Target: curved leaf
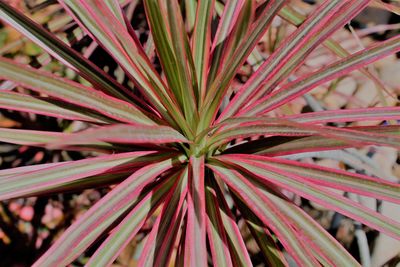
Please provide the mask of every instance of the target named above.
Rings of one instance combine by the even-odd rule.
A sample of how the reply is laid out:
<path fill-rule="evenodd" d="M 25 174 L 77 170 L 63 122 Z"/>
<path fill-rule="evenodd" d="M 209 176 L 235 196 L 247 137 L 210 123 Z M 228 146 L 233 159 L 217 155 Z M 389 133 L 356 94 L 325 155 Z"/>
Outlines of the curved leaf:
<path fill-rule="evenodd" d="M 0 78 L 11 80 L 28 88 L 60 99 L 66 102 L 78 105 L 95 111 L 106 116 L 123 122 L 150 125 L 154 125 L 155 123 L 134 106 L 124 101 L 108 96 L 103 93 L 82 85 L 46 72 L 27 67 L 4 58 L 0 58 Z"/>
<path fill-rule="evenodd" d="M 76 120 L 92 122 L 99 123 L 106 123 L 106 120 L 98 118 L 93 114 L 89 115 L 85 115 L 84 111 L 75 107 L 68 108 L 65 103 L 61 104 L 56 104 L 56 100 L 49 98 L 43 98 L 35 97 L 28 95 L 18 93 L 6 91 L 0 91 L 0 108 L 19 111 L 28 112 L 54 117 L 72 120 Z"/>
<path fill-rule="evenodd" d="M 112 155 L 103 156 L 75 161 L 66 162 L 55 164 L 47 165 L 43 168 L 29 168 L 13 173 L 9 172 L 9 174 L 4 176 L 0 176 L 0 199 L 2 200 L 46 192 L 51 192 L 55 190 L 59 190 L 72 184 L 79 180 L 84 182 L 84 178 L 104 174 L 110 174 L 131 168 L 133 173 L 134 168 L 143 166 L 151 163 L 155 161 L 159 161 L 163 160 L 168 156 L 150 151 L 148 152 L 135 152 L 123 153 Z M 105 178 L 104 182 L 108 182 Z"/>
<path fill-rule="evenodd" d="M 158 176 L 167 170 L 173 167 L 175 160 L 169 159 L 158 163 L 154 163 L 140 169 L 124 181 L 111 190 L 106 196 L 101 199 L 67 229 L 57 240 L 46 253 L 42 256 L 34 263 L 33 267 L 59 265 L 64 266 L 70 263 L 82 253 L 107 229 L 139 199 L 144 188 L 149 184 Z"/>

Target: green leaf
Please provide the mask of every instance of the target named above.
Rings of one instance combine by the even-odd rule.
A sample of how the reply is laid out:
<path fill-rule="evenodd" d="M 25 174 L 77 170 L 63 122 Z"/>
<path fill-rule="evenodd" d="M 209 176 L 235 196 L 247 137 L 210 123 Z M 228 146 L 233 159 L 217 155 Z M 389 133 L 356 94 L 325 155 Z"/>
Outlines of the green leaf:
<path fill-rule="evenodd" d="M 0 176 L 0 199 L 4 200 L 6 199 L 38 194 L 60 190 L 73 184 L 77 181 L 85 182 L 84 179 L 88 177 L 110 173 L 137 168 L 151 163 L 152 162 L 164 160 L 167 156 L 163 154 L 148 152 L 131 152 L 112 155 L 103 156 L 75 161 L 65 162 L 32 171 L 28 169 L 23 172 L 13 174 L 12 172 L 4 176 Z M 107 183 L 106 178 L 103 182 Z"/>
<path fill-rule="evenodd" d="M 85 108 L 93 110 L 108 117 L 124 122 L 131 123 L 151 125 L 155 124 L 152 120 L 147 117 L 144 113 L 134 106 L 124 101 L 108 96 L 103 93 L 82 85 L 46 72 L 30 68 L 5 58 L 1 58 L 0 63 L 0 78 L 10 80 L 36 91 L 55 97 L 69 103 L 81 106 Z"/>
<path fill-rule="evenodd" d="M 275 233 L 283 245 L 300 266 L 317 266 L 317 262 L 311 254 L 307 247 L 299 240 L 297 234 L 290 224 L 277 208 L 244 177 L 236 171 L 222 166 L 214 161 L 209 166 L 247 206 L 250 209 L 254 212 L 259 219 Z"/>
<path fill-rule="evenodd" d="M 155 188 L 145 195 L 125 217 L 113 230 L 102 244 L 96 251 L 86 264 L 86 266 L 91 266 L 95 267 L 100 266 L 110 266 L 114 261 L 139 231 L 146 221 L 165 198 L 173 192 L 176 186 L 177 175 L 173 175 L 162 182 Z"/>
<path fill-rule="evenodd" d="M 33 266 L 51 266 L 58 265 L 65 266 L 69 264 L 80 255 L 107 229 L 119 218 L 135 204 L 140 197 L 142 191 L 148 185 L 157 177 L 172 167 L 177 163 L 176 160 L 168 159 L 168 160 L 152 164 L 140 169 L 128 178 L 118 185 L 99 201 L 69 227 L 57 240 L 46 253 L 39 258 Z"/>

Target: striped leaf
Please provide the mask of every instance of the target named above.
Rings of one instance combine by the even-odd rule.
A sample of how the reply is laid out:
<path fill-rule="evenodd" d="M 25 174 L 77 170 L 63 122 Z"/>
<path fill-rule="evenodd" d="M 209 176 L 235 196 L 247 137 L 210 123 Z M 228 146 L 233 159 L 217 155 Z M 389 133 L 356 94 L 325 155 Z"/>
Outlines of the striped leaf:
<path fill-rule="evenodd" d="M 122 122 L 139 124 L 154 125 L 155 123 L 134 106 L 124 101 L 112 97 L 88 87 L 82 85 L 46 72 L 27 67 L 23 65 L 1 57 L 0 64 L 0 78 L 10 80 L 15 82 L 30 89 L 59 99 L 65 102 L 73 104 L 95 111 L 108 117 Z"/>

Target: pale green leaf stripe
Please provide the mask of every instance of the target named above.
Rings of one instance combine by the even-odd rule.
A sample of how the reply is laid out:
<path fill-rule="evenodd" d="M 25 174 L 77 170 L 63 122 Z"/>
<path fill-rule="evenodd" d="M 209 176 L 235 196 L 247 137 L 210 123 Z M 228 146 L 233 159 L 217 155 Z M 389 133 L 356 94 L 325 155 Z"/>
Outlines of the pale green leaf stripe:
<path fill-rule="evenodd" d="M 283 0 L 270 1 L 271 3 L 265 11 L 253 25 L 248 35 L 238 47 L 228 63 L 226 64 L 231 67 L 225 69 L 217 75 L 216 79 L 212 83 L 208 90 L 203 104 L 201 109 L 205 114 L 200 122 L 200 128 L 205 129 L 211 122 L 221 100 L 224 96 L 228 86 L 231 80 L 240 66 L 242 65 L 245 58 L 250 53 L 257 41 L 257 40 L 261 38 L 276 14 L 285 3 Z"/>
<path fill-rule="evenodd" d="M 313 89 L 314 87 L 322 82 L 326 82 L 330 80 L 343 75 L 349 71 L 364 66 L 389 55 L 399 50 L 400 44 L 400 37 L 393 37 L 393 38 L 385 42 L 363 50 L 328 66 L 321 70 L 309 75 L 302 79 L 289 84 L 283 88 L 273 93 L 267 97 L 261 99 L 259 105 L 255 105 L 250 112 L 246 113 L 248 117 L 259 113 L 265 112 L 265 110 L 270 110 L 270 107 L 276 108 L 286 103 L 288 98 L 292 98 L 297 95 Z"/>
<path fill-rule="evenodd" d="M 215 2 L 215 0 L 199 0 L 196 13 L 196 18 L 194 28 L 194 32 L 192 38 L 192 46 L 193 58 L 196 72 L 196 76 L 198 81 L 198 94 L 202 99 L 205 94 L 206 78 L 207 76 L 210 47 L 211 29 L 211 20 L 213 13 Z"/>
<path fill-rule="evenodd" d="M 212 62 L 210 65 L 210 70 L 207 77 L 209 85 L 213 81 L 217 72 L 220 67 L 220 63 L 223 53 L 223 49 L 226 45 L 227 41 L 235 22 L 232 18 L 234 18 L 235 13 L 237 13 L 239 9 L 241 9 L 245 1 L 243 0 L 237 1 L 228 1 L 225 5 L 221 19 L 218 25 L 218 29 L 214 38 L 213 45 Z"/>
<path fill-rule="evenodd" d="M 351 147 L 352 145 L 343 141 L 333 139 L 322 136 L 311 136 L 307 137 L 304 137 L 276 145 L 271 147 L 265 148 L 259 147 L 259 150 L 254 154 L 271 156 L 272 155 L 285 155 L 297 153 L 302 152 L 313 151 L 317 151 L 337 149 L 347 147 Z M 400 135 L 400 131 L 397 129 L 390 128 L 381 133 L 394 134 Z M 371 128 L 369 131 L 366 127 L 363 131 L 372 132 L 376 132 L 376 129 Z M 387 126 L 383 128 L 388 128 Z"/>
<path fill-rule="evenodd" d="M 239 228 L 232 213 L 229 208 L 224 195 L 215 180 L 211 180 L 210 183 L 212 183 L 214 190 L 216 190 L 217 202 L 218 200 L 219 213 L 227 235 L 229 242 L 229 246 L 231 254 L 232 260 L 235 266 L 242 266 L 244 267 L 251 266 L 252 263 L 242 236 Z"/>
<path fill-rule="evenodd" d="M 183 219 L 185 208 L 182 208 L 184 203 L 187 191 L 188 175 L 188 167 L 186 167 L 183 172 L 176 189 L 172 195 L 168 203 L 165 204 L 161 213 L 160 223 L 156 233 L 156 237 L 153 244 L 149 244 L 150 248 L 146 254 L 142 254 L 138 262 L 139 266 L 149 267 L 154 266 L 166 266 L 171 256 L 175 241 Z"/>
<path fill-rule="evenodd" d="M 235 161 L 235 164 L 237 164 L 254 174 L 270 182 L 276 183 L 280 186 L 284 185 L 302 196 L 316 202 L 324 205 L 328 205 L 328 207 L 333 208 L 339 212 L 357 220 L 362 220 L 362 223 L 368 224 L 370 226 L 378 229 L 393 237 L 400 238 L 400 224 L 393 221 L 385 217 L 381 216 L 377 213 L 363 208 L 355 202 L 321 188 L 310 183 L 306 183 L 292 179 L 273 171 L 269 170 L 267 166 L 263 168 L 241 162 Z M 349 205 L 350 202 L 354 205 Z"/>
<path fill-rule="evenodd" d="M 246 82 L 239 90 L 229 106 L 221 116 L 221 120 L 231 117 L 243 107 L 248 105 L 258 98 L 257 95 L 264 88 L 274 88 L 270 87 L 281 80 L 283 75 L 290 73 L 298 64 L 316 45 L 320 38 L 324 36 L 326 30 L 336 24 L 332 23 L 328 24 L 327 18 L 332 17 L 345 2 L 340 0 L 333 0 L 329 1 L 325 1 L 315 10 L 310 15 L 306 22 L 284 41 L 286 42 L 280 44 L 279 48 L 272 53 L 268 58 Z M 318 32 L 315 30 L 319 28 L 322 29 Z M 325 25 L 325 28 L 321 27 Z"/>
<path fill-rule="evenodd" d="M 233 195 L 235 202 L 238 206 L 248 226 L 253 237 L 256 241 L 261 251 L 266 259 L 269 266 L 280 267 L 284 267 L 289 266 L 282 252 L 278 247 L 272 236 L 270 231 L 267 229 L 256 215 L 250 211 L 240 199 L 234 195 Z"/>
<path fill-rule="evenodd" d="M 279 209 L 282 212 L 296 225 L 296 228 L 301 229 L 303 233 L 305 233 L 313 243 L 315 243 L 322 252 L 337 266 L 352 266 L 356 267 L 360 266 L 356 260 L 327 232 L 317 223 L 308 215 L 298 207 L 293 204 L 286 201 L 266 191 L 259 188 Z"/>
<path fill-rule="evenodd" d="M 165 171 L 173 167 L 176 163 L 176 159 L 169 159 L 162 162 L 149 165 L 137 171 L 131 176 L 118 185 L 104 197 L 100 200 L 68 228 L 43 256 L 39 260 L 35 262 L 34 267 L 42 267 L 65 266 L 69 264 L 80 255 L 116 220 L 122 215 L 139 199 L 141 191 L 159 175 Z"/>
<path fill-rule="evenodd" d="M 187 32 L 189 32 L 189 33 L 193 31 L 196 17 L 196 13 L 197 1 L 195 0 L 185 0 L 185 4 L 186 18 L 185 23 L 186 21 Z"/>
<path fill-rule="evenodd" d="M 391 199 L 396 200 L 400 203 L 400 187 L 395 187 L 391 184 L 385 183 L 385 180 L 382 180 L 382 182 L 366 179 L 360 177 L 348 175 L 342 172 L 340 173 L 330 172 L 326 170 L 320 170 L 315 168 L 303 166 L 298 166 L 287 163 L 287 164 L 274 161 L 268 161 L 268 164 L 277 167 L 286 171 L 291 172 L 297 175 L 302 175 L 306 179 L 310 180 L 311 182 L 325 184 L 330 183 L 333 187 L 335 184 L 338 188 L 342 188 L 342 186 L 353 188 L 357 191 L 361 191 L 370 193 L 372 197 L 373 196 L 377 198 L 386 197 Z M 390 201 L 390 199 L 386 199 L 384 200 Z"/>
<path fill-rule="evenodd" d="M 207 231 L 212 254 L 213 262 L 214 266 L 220 266 L 225 267 L 232 266 L 231 256 L 229 251 L 227 239 L 221 216 L 219 210 L 215 194 L 211 187 L 206 187 L 206 200 L 207 222 Z"/>
<path fill-rule="evenodd" d="M 139 144 L 144 143 L 159 144 L 177 142 L 185 143 L 189 142 L 184 136 L 174 129 L 167 126 L 155 126 L 133 125 L 114 124 L 114 125 L 88 130 L 71 134 L 67 137 L 59 140 L 48 145 L 48 147 L 53 149 L 70 145 L 90 144 L 102 141 L 118 143 L 124 143 Z"/>
<path fill-rule="evenodd" d="M 234 128 L 225 130 L 218 133 L 211 137 L 209 141 L 209 149 L 214 149 L 219 146 L 232 140 L 238 138 L 243 138 L 251 136 L 262 135 L 271 135 L 294 136 L 305 136 L 309 135 L 318 134 L 316 131 L 301 129 L 295 127 L 282 125 L 277 125 L 271 124 L 267 126 L 256 125 L 254 126 L 238 127 Z"/>
<path fill-rule="evenodd" d="M 180 80 L 179 74 L 176 68 L 182 66 L 179 66 L 176 58 L 173 52 L 172 40 L 168 35 L 168 31 L 165 24 L 164 19 L 169 19 L 163 17 L 161 13 L 161 7 L 158 1 L 154 0 L 145 0 L 144 3 L 146 12 L 150 25 L 152 34 L 157 51 L 160 57 L 161 62 L 167 79 L 171 89 L 179 102 L 182 106 L 182 87 L 183 85 Z M 178 39 L 173 41 L 179 41 Z"/>
<path fill-rule="evenodd" d="M 131 240 L 144 224 L 146 219 L 151 215 L 151 211 L 161 203 L 159 203 L 172 188 L 178 175 L 169 178 L 146 195 L 124 219 L 112 232 L 98 249 L 85 266 L 91 267 L 104 266 L 110 266 L 118 256 L 121 251 Z"/>
<path fill-rule="evenodd" d="M 67 102 L 83 106 L 97 111 L 112 118 L 126 122 L 150 125 L 156 124 L 135 107 L 123 101 L 108 96 L 103 93 L 94 90 L 90 88 L 56 76 L 45 72 L 36 70 L 32 68 L 28 68 L 8 60 L 1 58 L 0 61 L 0 77 L 16 82 L 33 90 L 41 92 L 63 100 Z"/>
<path fill-rule="evenodd" d="M 66 64 L 70 65 L 77 70 L 89 81 L 99 85 L 114 96 L 130 101 L 125 95 L 121 93 L 121 87 L 104 72 L 74 50 L 61 41 L 54 35 L 45 30 L 34 22 L 10 6 L 3 2 L 0 2 L 0 17 L 34 42 L 39 45 Z"/>
<path fill-rule="evenodd" d="M 151 100 L 151 102 L 162 115 L 172 125 L 179 124 L 189 134 L 190 130 L 179 109 L 168 94 L 163 82 L 152 66 L 145 54 L 137 39 L 129 37 L 129 33 L 122 27 L 118 27 L 119 22 L 114 24 L 111 20 L 113 16 L 112 12 L 104 14 L 97 10 L 97 5 L 102 3 L 88 2 L 77 0 L 69 0 L 62 3 L 66 7 L 79 18 L 88 30 L 110 53 L 121 65 L 142 90 L 145 95 Z M 95 17 L 90 13 L 88 9 L 95 13 Z M 111 26 L 114 31 L 113 33 L 108 26 Z M 110 25 L 106 25 L 107 21 Z"/>
<path fill-rule="evenodd" d="M 316 261 L 310 257 L 309 252 L 305 246 L 300 241 L 295 232 L 286 220 L 281 216 L 276 208 L 270 205 L 270 203 L 257 189 L 257 191 L 249 185 L 249 182 L 245 182 L 247 179 L 241 176 L 238 172 L 219 166 L 217 162 L 212 162 L 210 166 L 224 181 L 246 204 L 248 208 L 250 208 L 258 216 L 262 215 L 261 220 L 277 234 L 287 250 L 291 253 L 293 257 L 297 258 L 299 264 L 304 264 L 300 266 L 308 266 L 312 267 L 316 265 Z"/>
<path fill-rule="evenodd" d="M 39 98 L 33 97 L 33 96 L 4 91 L 0 91 L 0 107 L 6 109 L 22 111 L 45 115 L 48 116 L 65 118 L 66 119 L 87 121 L 89 122 L 104 123 L 107 121 L 100 119 L 96 119 L 94 115 L 86 115 L 82 110 L 74 111 L 79 109 L 76 107 L 71 107 L 71 109 L 65 108 L 65 103 L 59 105 L 55 104 L 53 99 Z"/>
<path fill-rule="evenodd" d="M 22 145 L 36 145 L 41 146 L 45 144 L 53 142 L 62 138 L 66 136 L 66 134 L 57 132 L 53 132 L 24 130 L 16 129 L 0 128 L 0 141 L 10 143 Z"/>
<path fill-rule="evenodd" d="M 194 155 L 190 157 L 190 173 L 188 198 L 187 203 L 188 203 L 187 220 L 185 247 L 185 265 L 195 266 L 199 264 L 203 266 L 207 265 L 206 231 L 206 215 L 205 192 L 205 168 L 204 166 L 205 156 L 196 157 Z"/>
<path fill-rule="evenodd" d="M 132 166 L 130 167 L 140 166 L 165 159 L 165 155 L 152 154 L 151 152 L 133 152 L 131 153 L 123 153 L 110 156 L 104 156 L 76 161 L 60 163 L 56 165 L 33 171 L 29 171 L 15 175 L 11 174 L 7 176 L 0 177 L 0 199 L 7 199 L 29 194 L 39 193 L 51 190 L 61 186 L 66 186 L 75 181 L 87 177 L 104 173 L 112 169 L 121 168 L 125 166 Z"/>
<path fill-rule="evenodd" d="M 173 45 L 178 62 L 182 69 L 179 73 L 183 84 L 182 92 L 184 104 L 184 108 L 187 120 L 193 124 L 192 122 L 197 123 L 198 119 L 198 110 L 197 108 L 200 97 L 197 90 L 198 84 L 195 67 L 189 41 L 189 37 L 185 29 L 184 22 L 181 14 L 179 4 L 174 0 L 172 5 L 168 5 L 168 9 L 171 32 L 172 39 L 174 40 Z"/>

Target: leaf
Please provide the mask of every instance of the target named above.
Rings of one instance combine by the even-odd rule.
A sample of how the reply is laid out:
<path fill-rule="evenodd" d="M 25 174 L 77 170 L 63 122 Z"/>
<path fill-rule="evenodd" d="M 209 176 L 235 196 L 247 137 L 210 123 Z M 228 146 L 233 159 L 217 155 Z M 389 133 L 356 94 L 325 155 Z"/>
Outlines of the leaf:
<path fill-rule="evenodd" d="M 60 2 L 88 33 L 94 39 L 104 47 L 126 71 L 128 75 L 155 108 L 170 124 L 174 126 L 178 123 L 187 133 L 191 132 L 189 127 L 178 107 L 175 99 L 171 98 L 173 95 L 166 86 L 146 55 L 136 35 L 130 35 L 126 26 L 122 24 L 114 14 L 115 11 L 110 9 L 105 2 L 74 0 Z"/>
<path fill-rule="evenodd" d="M 57 140 L 64 138 L 69 135 L 65 133 L 55 132 L 42 131 L 28 130 L 12 129 L 4 128 L 0 128 L 0 141 L 15 144 L 24 145 L 39 146 L 43 146 L 48 143 L 51 143 Z"/>
<path fill-rule="evenodd" d="M 228 245 L 228 242 L 221 216 L 220 215 L 220 211 L 217 200 L 216 193 L 211 187 L 206 187 L 206 203 L 207 217 L 206 221 L 207 225 L 207 233 L 214 266 L 233 266 L 232 263 Z"/>
<path fill-rule="evenodd" d="M 211 181 L 212 187 L 216 192 L 217 202 L 218 200 L 219 213 L 226 232 L 226 235 L 229 241 L 229 248 L 233 265 L 236 266 L 253 266 L 240 230 L 236 222 L 235 218 L 230 209 L 227 203 L 224 195 L 214 179 L 210 179 Z"/>
<path fill-rule="evenodd" d="M 327 0 L 322 3 L 293 34 L 290 35 L 257 70 L 239 90 L 221 116 L 220 121 L 232 116 L 240 109 L 251 104 L 260 97 L 272 90 L 287 77 L 304 61 L 305 57 L 315 49 L 320 43 L 331 35 L 336 29 L 340 28 L 367 5 L 369 1 L 360 0 L 354 1 L 350 5 L 348 1 L 333 0 Z"/>
<path fill-rule="evenodd" d="M 58 98 L 65 102 L 77 105 L 89 109 L 93 110 L 110 118 L 124 122 L 151 125 L 156 124 L 134 106 L 124 101 L 108 96 L 103 93 L 82 85 L 46 72 L 30 68 L 5 58 L 1 58 L 0 63 L 0 78 L 10 80 L 36 91 L 45 94 Z"/>
<path fill-rule="evenodd" d="M 237 197 L 233 195 L 234 200 L 244 218 L 249 229 L 253 237 L 257 243 L 259 247 L 262 254 L 263 254 L 267 264 L 270 266 L 289 266 L 281 250 L 276 243 L 271 233 L 263 224 L 251 210 L 249 210 L 243 202 Z"/>
<path fill-rule="evenodd" d="M 310 244 L 313 244 L 317 254 L 320 254 L 326 257 L 332 266 L 360 266 L 358 262 L 347 252 L 345 248 L 324 229 L 316 221 L 300 208 L 294 204 L 287 201 L 259 188 L 279 209 L 294 225 L 299 232 L 304 241 Z"/>
<path fill-rule="evenodd" d="M 207 83 L 211 84 L 214 80 L 217 73 L 228 67 L 225 63 L 232 58 L 231 57 L 237 48 L 237 46 L 243 38 L 248 32 L 250 26 L 253 21 L 254 11 L 254 3 L 250 0 L 231 1 L 231 0 L 226 2 L 212 45 L 212 52 L 211 56 L 212 60 L 209 71 Z"/>
<path fill-rule="evenodd" d="M 73 145 L 97 143 L 102 141 L 107 142 L 127 144 L 161 144 L 177 142 L 184 143 L 190 142 L 185 137 L 175 130 L 167 126 L 156 126 L 115 124 L 113 125 L 91 129 L 71 134 L 69 136 L 61 138 L 52 142 L 47 147 L 53 149 Z"/>
<path fill-rule="evenodd" d="M 385 145 L 393 147 L 400 147 L 400 137 L 393 134 L 379 133 L 364 131 L 357 127 L 342 127 L 320 126 L 307 124 L 303 124 L 292 121 L 286 121 L 281 118 L 263 118 L 256 117 L 252 118 L 237 119 L 240 123 L 233 123 L 229 125 L 229 128 L 226 128 L 212 135 L 208 143 L 209 149 L 214 149 L 223 144 L 229 142 L 233 139 L 264 135 L 291 136 L 296 136 L 319 135 L 344 141 L 354 146 L 358 146 L 370 144 L 381 145 Z"/>
<path fill-rule="evenodd" d="M 224 151 L 224 153 L 251 153 L 269 156 L 279 156 L 307 152 L 316 151 L 333 150 L 351 147 L 352 144 L 330 138 L 323 136 L 293 137 L 285 137 L 275 136 L 262 139 L 250 141 L 246 143 L 234 146 Z M 355 127 L 353 128 L 360 131 L 380 133 L 396 134 L 396 135 L 400 134 L 400 126 L 369 126 L 367 127 Z"/>
<path fill-rule="evenodd" d="M 159 153 L 148 151 L 150 152 L 133 152 L 102 156 L 86 159 L 61 163 L 57 164 L 47 165 L 43 168 L 35 167 L 37 168 L 18 169 L 17 173 L 8 172 L 8 175 L 0 176 L 0 198 L 2 200 L 36 194 L 46 192 L 51 192 L 55 190 L 60 190 L 78 181 L 84 182 L 84 178 L 104 174 L 117 172 L 121 170 L 127 170 L 146 165 L 152 162 L 164 160 L 167 156 Z M 104 179 L 103 183 L 107 183 L 107 179 Z"/>
<path fill-rule="evenodd" d="M 119 84 L 106 73 L 73 49 L 60 40 L 53 34 L 46 30 L 41 26 L 30 19 L 16 9 L 4 2 L 0 2 L 0 14 L 3 20 L 8 23 L 34 42 L 39 45 L 53 56 L 75 70 L 96 87 L 96 88 L 101 89 L 115 97 L 117 97 L 126 101 L 131 101 L 130 99 L 134 98 L 138 104 L 142 102 L 132 93 Z"/>
<path fill-rule="evenodd" d="M 220 156 L 219 159 L 234 165 L 239 166 L 243 170 L 247 172 L 251 175 L 257 177 L 259 181 L 268 187 L 271 183 L 300 195 L 301 196 L 345 215 L 395 238 L 400 240 L 400 224 L 369 209 L 354 201 L 348 199 L 340 195 L 315 185 L 302 177 L 270 166 L 257 161 L 235 157 L 233 162 L 226 156 Z"/>
<path fill-rule="evenodd" d="M 168 177 L 147 194 L 139 202 L 112 231 L 86 264 L 86 266 L 107 266 L 111 265 L 121 252 L 135 236 L 143 226 L 145 222 L 164 199 L 170 197 L 176 186 L 177 175 L 173 175 L 172 177 Z"/>
<path fill-rule="evenodd" d="M 203 266 L 207 265 L 206 229 L 206 216 L 204 174 L 204 156 L 199 157 L 191 156 L 190 161 L 189 189 L 187 197 L 188 208 L 187 213 L 187 220 L 184 258 L 185 266 L 194 266 L 198 265 Z"/>
<path fill-rule="evenodd" d="M 306 93 L 319 85 L 344 75 L 352 71 L 360 68 L 399 51 L 400 51 L 400 36 L 396 36 L 387 40 L 360 51 L 350 56 L 333 63 L 322 69 L 299 78 L 285 85 L 280 89 L 264 97 L 257 101 L 252 105 L 240 112 L 239 114 L 246 114 L 246 116 L 251 116 L 257 114 L 262 114 L 277 108 L 293 99 Z"/>
<path fill-rule="evenodd" d="M 187 192 L 188 168 L 185 168 L 176 190 L 171 192 L 172 196 L 164 205 L 160 215 L 158 217 L 147 239 L 142 252 L 138 261 L 138 266 L 167 266 L 171 257 L 178 234 L 180 228 L 184 217 L 186 208 L 184 204 Z"/>
<path fill-rule="evenodd" d="M 97 123 L 105 123 L 108 121 L 104 119 L 96 118 L 96 114 L 86 115 L 85 112 L 80 108 L 75 107 L 71 105 L 69 107 L 64 103 L 58 103 L 54 99 L 41 97 L 35 97 L 28 95 L 13 92 L 5 91 L 0 91 L 0 107 L 6 109 L 27 112 L 64 119 L 85 121 Z"/>
<path fill-rule="evenodd" d="M 400 119 L 400 107 L 372 107 L 370 108 L 349 109 L 341 110 L 334 110 L 315 112 L 304 113 L 295 115 L 285 116 L 281 117 L 284 118 L 282 119 L 295 121 L 301 123 L 310 123 L 315 124 L 331 122 L 348 122 L 374 120 L 386 121 L 389 120 L 396 120 Z"/>
<path fill-rule="evenodd" d="M 286 219 L 272 203 L 262 194 L 245 178 L 241 174 L 234 170 L 223 167 L 214 162 L 212 164 L 208 165 L 232 190 L 246 205 L 250 209 L 255 213 L 258 218 L 276 234 L 282 244 L 300 266 L 317 266 L 317 262 L 305 246 L 298 238 L 294 230 Z"/>
<path fill-rule="evenodd" d="M 196 16 L 192 38 L 192 51 L 194 64 L 196 72 L 196 76 L 198 81 L 198 94 L 201 100 L 203 100 L 206 94 L 207 76 L 209 65 L 209 56 L 211 48 L 211 22 L 214 10 L 215 0 L 199 0 L 197 5 Z"/>
<path fill-rule="evenodd" d="M 213 83 L 209 86 L 204 103 L 201 107 L 200 113 L 204 115 L 200 121 L 200 130 L 207 128 L 210 125 L 218 110 L 220 104 L 228 89 L 229 85 L 237 72 L 258 42 L 258 40 L 262 37 L 269 27 L 273 19 L 280 9 L 286 2 L 282 0 L 275 0 L 273 1 L 268 1 L 268 4 L 264 7 L 262 12 L 256 21 L 253 23 L 248 35 L 241 42 L 235 52 L 230 61 L 226 63 L 229 68 L 226 68 L 218 74 Z"/>
<path fill-rule="evenodd" d="M 312 164 L 303 163 L 295 161 L 276 158 L 257 156 L 246 156 L 271 166 L 302 177 L 312 183 L 322 186 L 360 194 L 400 204 L 400 186 L 399 184 L 387 181 L 381 178 L 374 178 L 364 175 L 352 173 L 345 171 L 319 166 Z M 234 156 L 240 156 L 240 153 Z"/>
<path fill-rule="evenodd" d="M 179 6 L 176 0 L 171 1 L 168 5 L 164 6 L 158 0 L 149 0 L 144 2 L 146 10 L 146 14 L 149 21 L 152 34 L 159 57 L 170 88 L 183 110 L 186 118 L 191 124 L 194 118 L 197 104 L 194 89 L 196 78 L 194 71 L 194 67 L 189 64 L 190 60 L 192 56 L 189 52 L 189 47 L 188 38 L 184 28 Z M 165 17 L 169 24 L 163 21 Z"/>
<path fill-rule="evenodd" d="M 54 264 L 63 266 L 69 264 L 88 248 L 92 243 L 122 215 L 139 199 L 144 188 L 148 185 L 158 176 L 172 167 L 177 162 L 173 159 L 169 159 L 161 162 L 148 165 L 140 169 L 128 178 L 114 188 L 104 197 L 100 200 L 68 228 L 46 252 L 35 262 L 33 266 L 53 266 Z"/>
<path fill-rule="evenodd" d="M 305 19 L 305 17 L 294 9 L 287 6 L 281 10 L 279 15 L 284 19 L 296 26 L 301 24 Z M 374 83 L 381 101 L 383 104 L 387 105 L 382 92 L 386 92 L 387 94 L 391 95 L 385 87 L 385 84 L 375 75 L 367 68 L 359 70 Z M 350 53 L 337 42 L 331 38 L 327 40 L 323 43 L 325 47 L 338 56 L 342 58 L 346 57 L 350 55 Z M 372 0 L 371 4 L 375 3 Z"/>

